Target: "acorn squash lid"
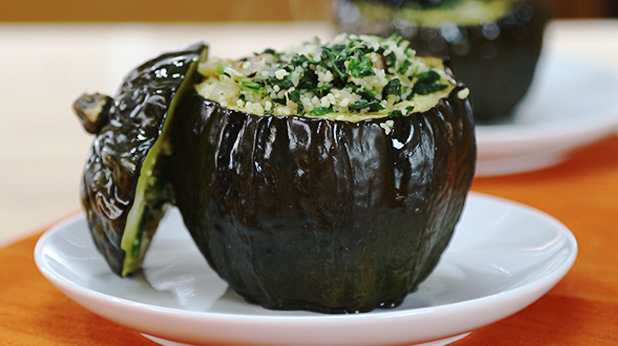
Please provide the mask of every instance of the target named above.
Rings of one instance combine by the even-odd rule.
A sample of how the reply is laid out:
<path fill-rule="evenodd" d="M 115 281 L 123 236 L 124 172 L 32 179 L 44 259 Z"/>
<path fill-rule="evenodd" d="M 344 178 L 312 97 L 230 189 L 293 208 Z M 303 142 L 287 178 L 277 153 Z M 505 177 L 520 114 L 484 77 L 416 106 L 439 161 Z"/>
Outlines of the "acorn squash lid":
<path fill-rule="evenodd" d="M 114 273 L 121 276 L 127 276 L 139 271 L 151 240 L 172 198 L 168 183 L 170 146 L 167 139 L 177 95 L 191 86 L 191 78 L 200 57 L 205 57 L 208 48 L 203 44 L 199 43 L 194 45 L 163 54 L 141 65 L 129 73 L 115 97 L 99 94 L 84 94 L 74 103 L 74 109 L 86 131 L 95 135 L 84 170 L 81 187 L 82 203 L 96 247 L 103 254 Z"/>

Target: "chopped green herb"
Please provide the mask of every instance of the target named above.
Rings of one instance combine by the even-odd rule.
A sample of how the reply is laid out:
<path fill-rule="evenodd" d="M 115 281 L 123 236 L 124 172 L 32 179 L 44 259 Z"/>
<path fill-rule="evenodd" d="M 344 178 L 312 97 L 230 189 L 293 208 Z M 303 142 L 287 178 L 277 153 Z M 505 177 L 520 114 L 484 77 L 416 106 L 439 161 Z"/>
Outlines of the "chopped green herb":
<path fill-rule="evenodd" d="M 304 67 L 303 63 L 304 64 L 319 64 L 319 62 L 311 60 L 306 56 L 301 54 L 295 54 L 292 58 L 290 62 L 290 65 L 295 66 L 300 66 Z"/>
<path fill-rule="evenodd" d="M 300 79 L 298 85 L 298 89 L 307 91 L 312 90 L 316 88 L 318 83 L 318 78 L 316 74 L 313 70 L 309 69 L 308 68 Z"/>
<path fill-rule="evenodd" d="M 370 101 L 375 100 L 376 100 L 376 96 L 375 92 L 371 90 L 362 89 L 360 90 L 356 90 L 356 93 L 365 99 Z"/>
<path fill-rule="evenodd" d="M 393 66 L 396 64 L 397 58 L 394 52 L 390 52 L 388 55 L 384 56 L 388 65 L 389 66 Z"/>
<path fill-rule="evenodd" d="M 339 53 L 341 53 L 346 47 L 346 45 L 340 44 L 336 44 L 337 45 L 333 45 L 331 48 L 335 51 Z"/>
<path fill-rule="evenodd" d="M 401 89 L 402 85 L 400 80 L 396 78 L 392 79 L 391 79 L 383 89 L 383 97 L 387 97 L 385 96 L 390 95 L 400 96 L 401 94 Z"/>
<path fill-rule="evenodd" d="M 280 61 L 280 54 L 275 51 L 275 50 L 271 48 L 267 48 L 261 53 L 259 54 L 268 54 L 272 55 L 275 59 L 275 61 Z M 258 55 L 257 53 L 256 55 Z"/>
<path fill-rule="evenodd" d="M 340 58 L 340 59 L 333 61 L 333 67 L 335 71 L 341 80 L 343 81 L 347 80 L 347 79 L 349 75 L 345 66 L 345 62 L 348 60 L 344 58 Z"/>
<path fill-rule="evenodd" d="M 401 64 L 397 70 L 397 73 L 402 74 L 406 74 L 409 68 L 412 64 L 410 60 L 404 60 Z"/>
<path fill-rule="evenodd" d="M 394 33 L 389 36 L 388 39 L 391 40 L 395 41 L 396 45 L 398 46 L 402 45 L 401 44 L 404 40 L 404 38 L 396 33 Z"/>
<path fill-rule="evenodd" d="M 272 86 L 277 86 L 282 90 L 286 90 L 294 86 L 291 80 L 290 75 L 288 75 L 282 79 L 278 79 L 277 77 L 273 76 L 268 77 L 266 81 Z"/>
<path fill-rule="evenodd" d="M 444 89 L 448 87 L 448 85 L 446 84 L 441 84 L 437 83 L 435 84 L 423 84 L 415 85 L 414 90 L 415 93 L 421 95 L 425 95 L 433 93 Z"/>
<path fill-rule="evenodd" d="M 318 108 L 314 108 L 311 112 L 311 114 L 315 116 L 319 116 L 331 113 L 333 112 L 333 109 L 329 107 L 316 107 Z"/>
<path fill-rule="evenodd" d="M 394 111 L 390 111 L 388 114 L 389 117 L 402 117 L 403 115 L 403 113 L 399 110 L 392 110 Z"/>
<path fill-rule="evenodd" d="M 417 74 L 418 79 L 417 83 L 434 83 L 440 80 L 440 76 L 437 72 L 432 69 L 429 70 L 421 73 Z"/>
<path fill-rule="evenodd" d="M 334 75 L 338 76 L 340 80 L 345 81 L 349 75 L 345 66 L 345 62 L 349 59 L 339 54 L 334 50 L 327 47 L 323 47 L 321 59 L 322 59 L 321 65 L 326 68 L 334 72 Z M 328 62 L 331 62 L 332 66 L 328 66 Z"/>
<path fill-rule="evenodd" d="M 252 90 L 256 92 L 263 90 L 264 86 L 264 81 L 262 80 L 256 79 L 252 81 L 244 81 L 240 84 L 244 87 Z"/>
<path fill-rule="evenodd" d="M 440 79 L 440 75 L 432 69 L 428 70 L 428 71 L 418 74 L 418 79 L 416 83 L 413 88 L 413 94 L 426 95 L 437 91 L 442 90 L 449 86 L 445 84 L 439 83 Z"/>
<path fill-rule="evenodd" d="M 375 75 L 375 73 L 373 70 L 373 65 L 371 59 L 366 55 L 364 55 L 359 58 L 359 60 L 353 59 L 350 60 L 348 67 L 351 75 L 357 78 L 362 78 Z"/>
<path fill-rule="evenodd" d="M 345 50 L 345 54 L 348 56 L 351 56 L 355 54 L 355 53 L 359 55 L 365 55 L 371 52 L 373 52 L 373 49 L 368 47 L 362 40 L 358 39 L 356 40 L 351 40 L 351 41 L 348 45 Z"/>
<path fill-rule="evenodd" d="M 410 80 L 414 79 L 416 77 L 419 67 L 420 66 L 416 66 L 415 69 L 414 69 L 409 77 Z"/>
<path fill-rule="evenodd" d="M 357 85 L 353 83 L 349 83 L 345 85 L 345 87 L 350 89 L 355 92 L 356 92 L 361 88 Z"/>
<path fill-rule="evenodd" d="M 300 94 L 299 90 L 295 89 L 288 93 L 288 95 L 289 99 L 294 102 L 298 105 L 298 114 L 304 114 L 304 107 L 300 98 Z"/>
<path fill-rule="evenodd" d="M 350 110 L 360 110 L 365 108 L 369 108 L 370 111 L 376 111 L 384 109 L 380 104 L 379 100 L 373 100 L 369 101 L 360 101 L 349 105 Z"/>
<path fill-rule="evenodd" d="M 222 63 L 218 61 L 215 64 L 214 71 L 215 73 L 220 75 L 224 73 L 225 67 L 226 66 Z"/>
<path fill-rule="evenodd" d="M 278 104 L 285 105 L 286 103 L 286 99 L 284 98 L 272 98 L 272 100 L 273 102 Z"/>
<path fill-rule="evenodd" d="M 328 94 L 333 87 L 333 85 L 328 83 L 318 87 L 316 87 L 310 90 L 314 95 L 320 98 L 324 97 L 327 93 Z"/>
<path fill-rule="evenodd" d="M 405 108 L 405 112 L 404 112 L 400 110 L 394 110 L 389 112 L 388 116 L 391 117 L 397 117 L 408 116 L 413 112 L 414 108 L 413 106 L 409 106 Z"/>
<path fill-rule="evenodd" d="M 369 107 L 369 111 L 376 111 L 384 109 L 380 104 L 380 100 L 376 96 L 375 92 L 371 90 L 362 89 L 360 90 L 356 90 L 356 93 L 364 99 L 349 106 L 349 108 L 354 110 L 358 110 Z"/>

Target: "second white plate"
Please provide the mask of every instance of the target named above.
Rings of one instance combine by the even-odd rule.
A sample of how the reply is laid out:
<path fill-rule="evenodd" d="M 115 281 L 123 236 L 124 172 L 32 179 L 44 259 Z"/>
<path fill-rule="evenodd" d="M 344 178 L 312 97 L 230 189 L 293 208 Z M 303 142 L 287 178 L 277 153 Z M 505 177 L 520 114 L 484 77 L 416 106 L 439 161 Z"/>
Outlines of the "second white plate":
<path fill-rule="evenodd" d="M 438 266 L 426 281 L 397 308 L 353 315 L 330 315 L 300 311 L 272 311 L 247 303 L 230 290 L 208 266 L 189 237 L 175 208 L 166 216 L 156 236 L 145 262 L 144 276 L 125 280 L 115 276 L 94 247 L 84 217 L 74 218 L 51 229 L 37 243 L 34 255 L 36 263 L 41 272 L 66 295 L 93 312 L 144 334 L 149 338 L 164 345 L 230 344 L 295 345 L 357 345 L 408 344 L 443 345 L 457 340 L 476 328 L 489 324 L 521 310 L 551 289 L 570 269 L 577 255 L 577 244 L 572 234 L 564 225 L 542 212 L 513 202 L 477 194 L 471 194 L 453 239 Z"/>
<path fill-rule="evenodd" d="M 550 54 L 543 57 L 539 63 L 534 81 L 528 94 L 518 109 L 512 122 L 500 125 L 476 126 L 478 150 L 477 176 L 489 176 L 519 173 L 536 170 L 552 166 L 564 161 L 573 150 L 603 138 L 618 130 L 618 73 L 588 61 Z"/>

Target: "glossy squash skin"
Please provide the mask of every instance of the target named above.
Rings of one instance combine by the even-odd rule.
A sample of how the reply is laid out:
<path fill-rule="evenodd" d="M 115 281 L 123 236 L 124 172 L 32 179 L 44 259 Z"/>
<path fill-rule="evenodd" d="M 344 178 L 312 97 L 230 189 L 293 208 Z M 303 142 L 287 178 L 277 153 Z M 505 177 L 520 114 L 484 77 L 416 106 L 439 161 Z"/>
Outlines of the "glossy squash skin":
<path fill-rule="evenodd" d="M 423 27 L 397 19 L 396 14 L 388 21 L 377 23 L 360 18 L 352 22 L 347 21 L 339 15 L 337 22 L 340 31 L 380 35 L 386 37 L 396 32 L 409 41 L 419 55 L 435 56 L 450 59 L 457 77 L 470 88 L 474 107 L 474 116 L 477 124 L 492 124 L 510 121 L 518 105 L 526 95 L 534 77 L 538 60 L 542 50 L 544 32 L 549 16 L 544 0 L 519 0 L 511 12 L 498 20 L 481 25 L 464 25 L 454 26 L 451 21 L 440 27 Z M 367 2 L 379 7 L 390 6 L 388 1 L 374 0 L 354 0 L 350 1 L 339 1 L 339 5 Z M 405 0 L 401 6 L 406 6 L 406 3 L 421 3 L 423 0 Z"/>
<path fill-rule="evenodd" d="M 357 123 L 296 116 L 258 116 L 224 108 L 194 93 L 179 103 L 177 121 L 172 138 L 172 183 L 177 205 L 195 242 L 211 266 L 234 290 L 248 301 L 272 309 L 284 310 L 301 309 L 329 313 L 351 313 L 396 306 L 431 273 L 448 243 L 461 214 L 474 172 L 476 152 L 471 105 L 463 86 L 459 85 L 435 107 L 425 112 L 403 117 L 366 120 Z M 392 131 L 384 128 L 388 121 L 392 121 Z"/>

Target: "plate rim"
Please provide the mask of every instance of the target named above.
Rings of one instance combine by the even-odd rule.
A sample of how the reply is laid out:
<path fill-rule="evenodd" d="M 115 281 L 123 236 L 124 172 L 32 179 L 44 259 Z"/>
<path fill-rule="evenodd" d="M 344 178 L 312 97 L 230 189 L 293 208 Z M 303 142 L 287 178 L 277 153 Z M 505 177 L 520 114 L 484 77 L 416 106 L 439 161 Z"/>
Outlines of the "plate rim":
<path fill-rule="evenodd" d="M 54 269 L 47 266 L 43 257 L 44 246 L 56 233 L 60 232 L 73 223 L 83 222 L 84 214 L 71 216 L 51 227 L 38 240 L 34 250 L 35 263 L 40 272 L 65 295 L 70 295 L 64 289 L 68 289 L 85 297 L 124 308 L 142 310 L 141 313 L 155 313 L 163 318 L 170 317 L 194 320 L 204 323 L 210 322 L 216 325 L 221 323 L 239 326 L 247 324 L 264 327 L 283 326 L 297 330 L 306 328 L 307 323 L 326 325 L 330 322 L 340 327 L 357 328 L 370 325 L 384 325 L 400 320 L 428 314 L 440 316 L 467 314 L 472 310 L 484 310 L 498 302 L 514 301 L 523 297 L 529 298 L 526 303 L 505 314 L 499 313 L 491 321 L 467 328 L 453 329 L 448 336 L 463 333 L 495 322 L 500 319 L 511 315 L 525 308 L 545 294 L 565 276 L 574 264 L 579 250 L 576 238 L 566 226 L 554 217 L 533 207 L 506 199 L 471 191 L 467 200 L 478 200 L 501 204 L 506 207 L 513 207 L 533 214 L 552 224 L 552 229 L 566 239 L 570 253 L 560 264 L 549 273 L 521 286 L 514 287 L 485 296 L 442 305 L 398 310 L 382 310 L 359 314 L 334 315 L 330 314 L 286 315 L 249 315 L 245 314 L 203 311 L 192 311 L 169 307 L 159 306 L 114 296 L 82 286 L 57 273 Z M 107 319 L 112 319 L 100 313 L 71 296 L 68 296 L 83 307 Z M 153 336 L 164 337 L 148 331 L 139 330 Z M 132 329 L 139 329 L 131 325 Z"/>
<path fill-rule="evenodd" d="M 478 159 L 476 176 L 482 177 L 489 176 L 499 176 L 529 172 L 554 166 L 570 158 L 569 154 L 578 149 L 610 136 L 614 133 L 618 135 L 618 102 L 612 102 L 604 107 L 580 117 L 572 116 L 565 118 L 555 118 L 548 121 L 511 123 L 489 125 L 483 124 L 476 124 L 475 130 L 478 152 Z M 537 77 L 542 74 L 539 69 L 548 69 L 550 65 L 561 64 L 567 66 L 582 66 L 598 75 L 602 75 L 609 81 L 618 82 L 618 71 L 583 57 L 559 52 L 544 52 L 540 60 L 532 86 L 524 98 L 523 102 L 539 93 L 539 88 L 556 78 L 556 72 L 546 73 L 541 77 Z M 522 164 L 522 160 L 535 161 L 531 164 Z M 527 111 L 527 107 L 523 107 L 522 113 Z M 532 102 L 537 103 L 538 99 Z"/>

